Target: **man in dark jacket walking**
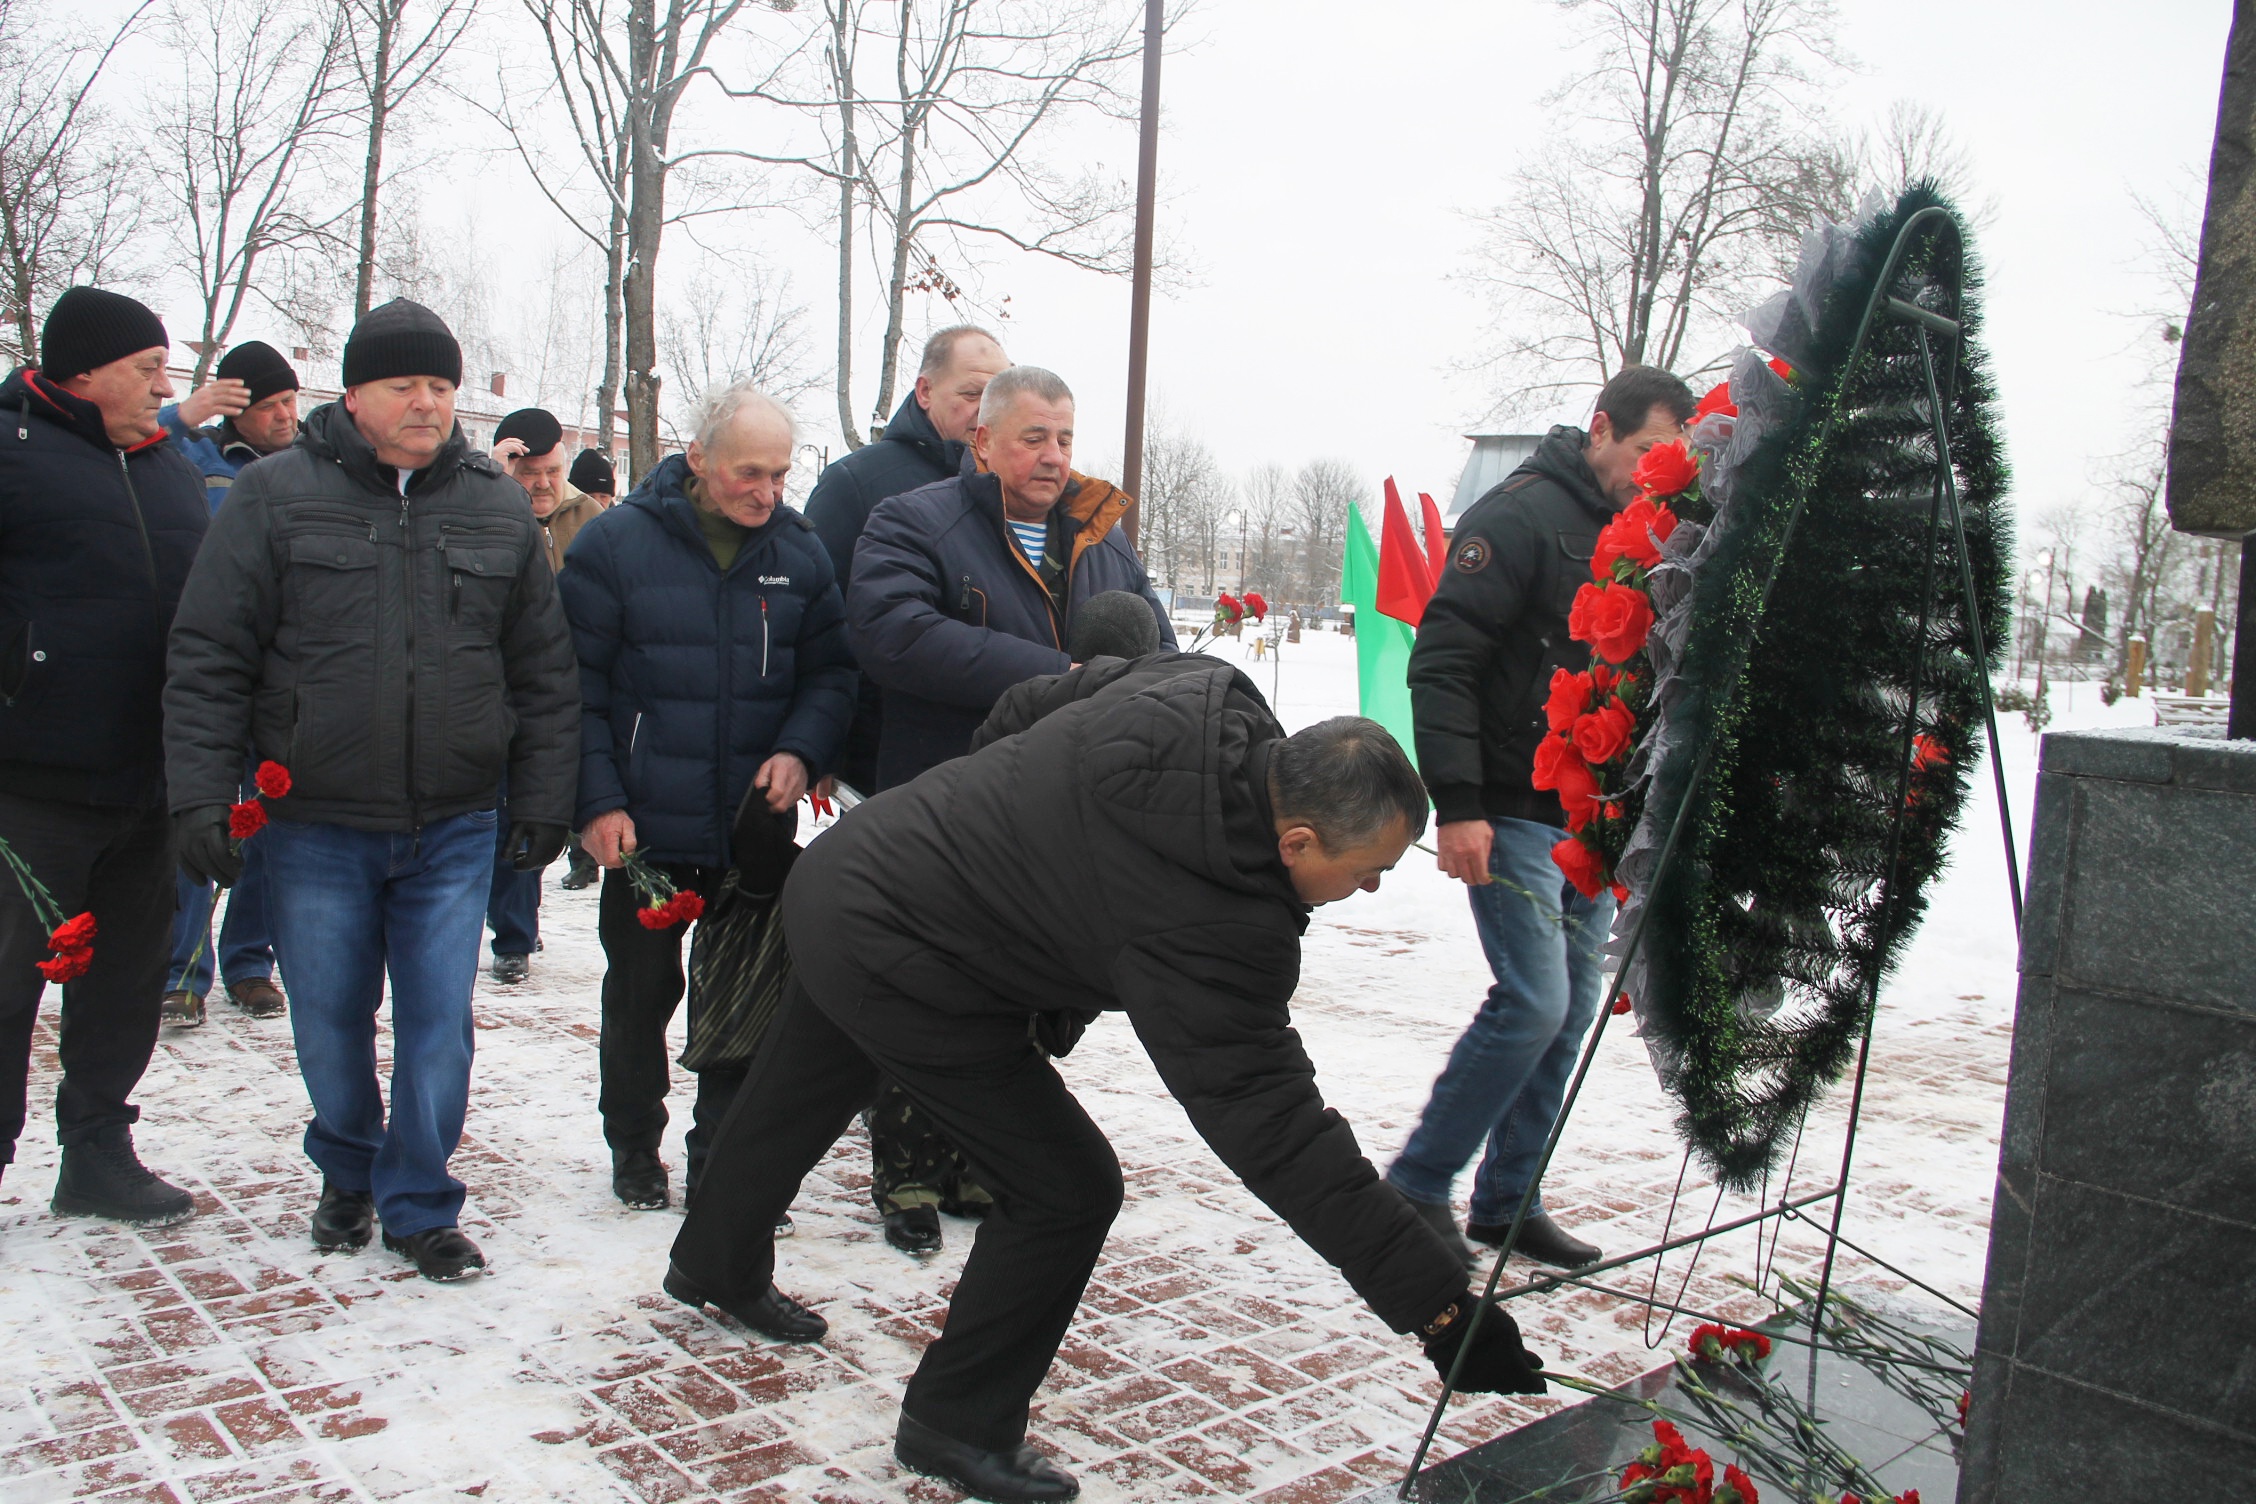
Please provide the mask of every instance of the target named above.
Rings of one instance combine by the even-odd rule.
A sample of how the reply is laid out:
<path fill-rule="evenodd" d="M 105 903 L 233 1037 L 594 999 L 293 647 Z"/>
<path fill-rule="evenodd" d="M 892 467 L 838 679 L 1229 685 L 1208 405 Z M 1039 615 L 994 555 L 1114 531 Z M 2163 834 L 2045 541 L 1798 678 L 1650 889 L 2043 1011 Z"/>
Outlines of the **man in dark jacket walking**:
<path fill-rule="evenodd" d="M 174 923 L 172 959 L 164 996 L 164 1023 L 177 1027 L 199 1027 L 206 1018 L 206 997 L 216 977 L 233 1005 L 254 1019 L 278 1017 L 287 1003 L 275 980 L 275 960 L 264 912 L 264 865 L 256 847 L 246 848 L 243 873 L 230 892 L 216 950 L 211 925 L 216 889 L 181 872 L 178 878 L 179 913 Z M 299 376 L 272 346 L 253 339 L 228 351 L 217 364 L 213 379 L 180 404 L 164 408 L 158 416 L 177 446 L 204 473 L 207 501 L 215 515 L 237 476 L 249 463 L 288 448 L 297 437 Z M 208 416 L 219 416 L 218 424 L 202 426 Z M 254 793 L 246 778 L 244 798 Z"/>
<path fill-rule="evenodd" d="M 962 472 L 986 385 L 1010 363 L 998 342 L 985 330 L 961 324 L 933 333 L 923 349 L 917 381 L 878 439 L 828 465 L 808 498 L 807 516 L 833 559 L 841 594 L 849 588 L 855 549 L 877 504 Z M 890 1244 L 915 1256 L 935 1253 L 943 1246 L 937 1211 L 982 1217 L 990 1204 L 956 1152 L 897 1088 L 882 1091 L 867 1116 L 872 1155 L 871 1195 Z M 882 689 L 865 673 L 860 681 L 856 714 L 839 759 L 838 777 L 864 795 L 879 787 L 877 760 L 882 731 Z"/>
<path fill-rule="evenodd" d="M 663 460 L 625 501 L 586 524 L 559 578 L 580 664 L 582 718 L 578 822 L 587 851 L 607 871 L 597 925 L 608 963 L 602 989 L 599 1107 L 613 1158 L 613 1191 L 629 1208 L 662 1209 L 671 1192 L 658 1149 L 668 1119 L 665 1029 L 684 991 L 681 929 L 644 927 L 636 878 L 623 866 L 629 854 L 710 901 L 731 858 L 730 833 L 739 804 L 757 787 L 774 813 L 788 812 L 832 763 L 852 714 L 855 683 L 831 561 L 803 517 L 780 503 L 796 440 L 788 410 L 754 387 L 739 384 L 711 400 L 687 453 Z M 685 1171 L 692 1194 L 700 1178 L 707 1144 L 734 1096 L 743 1069 L 700 1071 Z"/>
<path fill-rule="evenodd" d="M 141 1166 L 131 1136 L 139 1110 L 128 1100 L 154 1051 L 174 903 L 160 714 L 166 634 L 209 517 L 198 472 L 165 438 L 158 409 L 173 390 L 164 370 L 170 341 L 157 315 L 134 299 L 84 286 L 58 297 L 43 326 L 39 368 L 17 370 L 0 388 L 0 834 L 60 910 L 43 912 L 13 877 L 0 877 L 0 1170 L 9 1162 L 26 1121 L 30 1043 L 47 967 L 63 980 L 57 1127 L 64 1154 L 52 1202 L 54 1211 L 160 1224 L 191 1215 L 191 1197 Z M 85 912 L 96 926 L 91 965 L 80 973 L 48 954 L 51 927 Z"/>
<path fill-rule="evenodd" d="M 1075 1482 L 1024 1443 L 1029 1401 L 1053 1360 L 1123 1197 L 1118 1161 L 1051 1064 L 1103 1010 L 1121 1010 L 1207 1144 L 1400 1332 L 1419 1331 L 1444 1369 L 1463 1338 L 1467 1272 L 1363 1157 L 1347 1124 L 1324 1104 L 1289 1013 L 1309 907 L 1374 889 L 1425 824 L 1426 794 L 1403 752 L 1375 722 L 1341 716 L 1286 738 L 1250 681 L 1234 668 L 1197 655 L 1165 654 L 1131 663 L 1111 658 L 1013 690 L 994 711 L 978 751 L 853 810 L 800 858 L 782 898 L 796 981 L 717 1144 L 705 1189 L 675 1242 L 665 1288 L 782 1340 L 816 1340 L 828 1325 L 775 1289 L 769 1221 L 885 1073 L 968 1151 L 997 1204 L 966 1263 L 942 1330 L 908 1384 L 895 1448 L 903 1463 L 993 1500 L 1072 1498 Z M 1467 1388 L 1539 1391 L 1542 1381 L 1507 1317 L 1489 1312 L 1466 1366 Z"/>
<path fill-rule="evenodd" d="M 384 1242 L 433 1280 L 461 1279 L 484 1268 L 483 1255 L 457 1227 L 465 1187 L 446 1170 L 466 1116 L 473 1037 L 471 1006 L 495 842 L 497 786 L 509 780 L 515 861 L 531 869 L 555 859 L 567 839 L 577 758 L 578 702 L 569 634 L 523 490 L 468 445 L 453 416 L 460 348 L 436 314 L 403 298 L 374 309 L 356 324 L 343 351 L 344 398 L 314 411 L 294 448 L 249 468 L 238 480 L 186 587 L 173 633 L 165 705 L 170 796 L 184 865 L 225 885 L 240 875 L 240 842 L 230 838 L 229 815 L 245 747 L 288 768 L 291 784 L 263 831 L 271 924 L 292 989 L 294 1042 L 314 1112 L 304 1142 L 325 1180 L 311 1235 L 323 1251 L 364 1247 L 380 1217 Z M 375 1017 L 388 972 L 393 1026 L 390 1112 L 376 1073 Z"/>
<path fill-rule="evenodd" d="M 1454 1177 L 1486 1145 L 1472 1191 L 1468 1231 L 1475 1240 L 1500 1245 L 1530 1184 L 1600 997 L 1602 953 L 1615 910 L 1610 894 L 1587 900 L 1567 882 L 1550 855 L 1565 819 L 1556 795 L 1531 786 L 1533 756 L 1548 727 L 1544 707 L 1554 670 L 1585 670 L 1588 648 L 1568 637 L 1567 618 L 1576 591 L 1587 582 L 1597 533 L 1637 492 L 1631 475 L 1649 448 L 1680 437 L 1695 403 L 1685 383 L 1661 370 L 1633 365 L 1614 376 L 1600 393 L 1589 431 L 1556 426 L 1526 461 L 1467 512 L 1452 535 L 1450 560 L 1420 625 L 1408 672 L 1419 761 L 1438 814 L 1437 847 L 1441 869 L 1468 884 L 1476 926 L 1496 980 L 1437 1081 L 1425 1113 L 1387 1177 L 1469 1261 L 1452 1209 Z M 1602 1251 L 1560 1228 L 1536 1202 L 1514 1250 L 1536 1260 L 1574 1268 L 1598 1260 Z"/>
<path fill-rule="evenodd" d="M 1098 594 L 1121 589 L 1147 599 L 1167 647 L 1175 640 L 1132 546 L 1117 525 L 1129 499 L 1107 484 L 1072 473 L 1073 399 L 1063 381 L 1039 367 L 1010 367 L 984 384 L 971 437 L 977 466 L 880 504 L 863 534 L 847 599 L 857 658 L 885 696 L 875 785 L 892 788 L 963 752 L 996 700 L 1014 684 L 1069 667 L 1068 643 L 1079 608 Z M 872 1193 L 892 1246 L 920 1256 L 942 1248 L 939 1212 L 984 1216 L 989 1202 L 954 1150 L 899 1092 L 885 1092 L 871 1109 Z"/>

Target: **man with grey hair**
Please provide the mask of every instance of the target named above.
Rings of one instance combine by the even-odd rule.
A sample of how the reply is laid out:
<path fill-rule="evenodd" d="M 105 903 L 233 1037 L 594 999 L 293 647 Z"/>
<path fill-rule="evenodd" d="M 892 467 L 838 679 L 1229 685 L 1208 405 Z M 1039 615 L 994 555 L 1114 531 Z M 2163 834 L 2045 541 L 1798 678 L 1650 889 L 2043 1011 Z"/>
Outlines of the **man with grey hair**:
<path fill-rule="evenodd" d="M 586 852 L 606 871 L 597 925 L 608 963 L 602 990 L 599 1105 L 613 1158 L 613 1191 L 629 1208 L 660 1209 L 670 1202 L 669 1178 L 657 1152 L 668 1119 L 665 1029 L 684 991 L 680 926 L 647 927 L 626 859 L 635 855 L 679 889 L 713 898 L 729 865 L 736 811 L 749 797 L 784 815 L 830 767 L 852 714 L 856 677 L 844 638 L 843 607 L 830 559 L 803 516 L 781 503 L 796 437 L 789 409 L 752 385 L 739 383 L 710 399 L 687 452 L 664 459 L 625 500 L 588 521 L 569 550 L 558 582 L 579 658 L 583 713 L 577 823 Z M 744 1073 L 741 1066 L 702 1071 L 687 1146 L 686 1186 L 694 1193 L 707 1146 Z"/>
<path fill-rule="evenodd" d="M 777 1288 L 772 1221 L 883 1075 L 898 1082 L 966 1152 L 997 1203 L 961 1272 L 946 1319 L 907 1383 L 894 1449 L 903 1465 L 991 1501 L 1072 1499 L 1078 1483 L 1026 1442 L 1031 1398 L 1047 1375 L 1124 1197 L 1118 1158 L 1053 1065 L 1102 1012 L 1121 1012 L 1201 1138 L 1397 1332 L 1415 1335 L 1432 1364 L 1469 1392 L 1541 1392 L 1544 1380 L 1507 1314 L 1491 1309 L 1473 1326 L 1466 1268 L 1363 1156 L 1347 1123 L 1325 1104 L 1290 1013 L 1310 908 L 1376 889 L 1426 823 L 1426 793 L 1406 754 L 1376 722 L 1341 716 L 1286 736 L 1249 678 L 1201 654 L 1158 654 L 1131 662 L 1110 657 L 1009 691 L 977 734 L 978 749 L 853 812 L 801 856 L 783 893 L 782 918 L 795 961 L 793 982 L 712 1157 L 705 1187 L 675 1241 L 663 1288 L 681 1302 L 713 1306 L 771 1340 L 819 1341 L 829 1324 Z"/>

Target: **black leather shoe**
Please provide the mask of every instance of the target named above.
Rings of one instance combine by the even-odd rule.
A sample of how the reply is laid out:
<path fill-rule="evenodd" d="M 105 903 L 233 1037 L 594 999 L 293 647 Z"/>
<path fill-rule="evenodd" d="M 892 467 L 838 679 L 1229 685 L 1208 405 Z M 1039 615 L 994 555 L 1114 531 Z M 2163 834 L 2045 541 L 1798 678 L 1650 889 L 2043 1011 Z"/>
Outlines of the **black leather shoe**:
<path fill-rule="evenodd" d="M 494 957 L 489 973 L 498 984 L 514 984 L 526 981 L 529 975 L 529 957 L 522 954 L 498 954 Z"/>
<path fill-rule="evenodd" d="M 371 1192 L 345 1190 L 324 1179 L 322 1195 L 311 1219 L 312 1242 L 322 1252 L 355 1252 L 367 1246 L 373 1237 L 374 1205 Z"/>
<path fill-rule="evenodd" d="M 643 1210 L 665 1209 L 671 1201 L 667 1171 L 654 1150 L 613 1151 L 613 1190 L 618 1199 L 630 1209 Z"/>
<path fill-rule="evenodd" d="M 456 1226 L 431 1228 L 399 1239 L 387 1229 L 383 1234 L 384 1248 L 411 1258 L 423 1278 L 437 1282 L 455 1282 L 481 1274 L 487 1268 L 482 1253 Z"/>
<path fill-rule="evenodd" d="M 1444 1203 L 1428 1203 L 1405 1196 L 1404 1200 L 1433 1231 L 1447 1249 L 1469 1269 L 1476 1263 L 1478 1257 L 1457 1227 L 1451 1207 Z"/>
<path fill-rule="evenodd" d="M 697 1307 L 710 1306 L 751 1329 L 780 1342 L 798 1343 L 818 1341 L 828 1333 L 827 1320 L 795 1302 L 772 1284 L 756 1301 L 727 1303 L 712 1297 L 670 1264 L 661 1286 L 666 1293 L 681 1303 Z"/>
<path fill-rule="evenodd" d="M 1077 1480 L 1026 1443 L 1008 1452 L 989 1452 L 949 1438 L 903 1413 L 896 1432 L 895 1457 L 909 1470 L 952 1484 L 976 1498 L 1002 1504 L 1075 1499 L 1080 1491 Z"/>
<path fill-rule="evenodd" d="M 937 1210 L 930 1206 L 917 1206 L 905 1210 L 886 1214 L 884 1218 L 884 1237 L 888 1244 L 901 1251 L 921 1258 L 940 1252 L 944 1245 Z"/>
<path fill-rule="evenodd" d="M 1578 1240 L 1557 1225 L 1545 1212 L 1535 1211 L 1525 1221 L 1512 1252 L 1536 1262 L 1564 1268 L 1578 1268 L 1601 1261 L 1603 1251 L 1597 1246 Z M 1473 1223 L 1465 1229 L 1471 1238 L 1493 1247 L 1501 1247 L 1509 1231 L 1509 1222 L 1495 1224 Z"/>

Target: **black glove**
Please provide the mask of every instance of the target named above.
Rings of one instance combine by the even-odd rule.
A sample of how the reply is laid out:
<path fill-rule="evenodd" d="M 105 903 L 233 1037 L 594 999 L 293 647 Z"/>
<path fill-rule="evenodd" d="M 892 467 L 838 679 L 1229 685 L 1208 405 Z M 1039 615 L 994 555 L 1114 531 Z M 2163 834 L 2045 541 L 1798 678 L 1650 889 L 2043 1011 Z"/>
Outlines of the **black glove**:
<path fill-rule="evenodd" d="M 231 888 L 243 871 L 243 858 L 229 833 L 230 817 L 227 805 L 209 805 L 188 810 L 175 817 L 174 834 L 180 867 L 201 882 Z"/>
<path fill-rule="evenodd" d="M 1458 1392 L 1537 1394 L 1546 1392 L 1541 1359 L 1523 1346 L 1513 1317 L 1493 1303 L 1480 1315 L 1472 1346 L 1456 1376 Z M 1474 1322 L 1475 1301 L 1468 1293 L 1435 1319 L 1447 1323 L 1436 1333 L 1432 1322 L 1420 1329 L 1425 1353 L 1445 1382 Z"/>
<path fill-rule="evenodd" d="M 556 861 L 570 840 L 570 831 L 565 825 L 526 821 L 513 821 L 510 827 L 506 850 L 510 853 L 511 865 L 517 871 L 537 871 Z"/>

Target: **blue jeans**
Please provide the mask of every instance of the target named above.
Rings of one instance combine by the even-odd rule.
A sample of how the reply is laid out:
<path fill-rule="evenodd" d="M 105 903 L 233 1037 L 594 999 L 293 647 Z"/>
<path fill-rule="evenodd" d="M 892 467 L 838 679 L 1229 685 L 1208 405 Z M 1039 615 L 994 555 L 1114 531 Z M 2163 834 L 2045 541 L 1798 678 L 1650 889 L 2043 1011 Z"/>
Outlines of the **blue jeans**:
<path fill-rule="evenodd" d="M 410 832 L 376 832 L 274 819 L 257 839 L 266 844 L 269 916 L 291 989 L 293 1038 L 314 1112 L 304 1149 L 328 1180 L 343 1189 L 371 1191 L 386 1232 L 398 1238 L 457 1222 L 465 1187 L 446 1172 L 465 1120 L 473 1048 L 472 1001 L 495 844 L 496 814 L 490 810 L 456 816 Z M 376 1067 L 376 1017 L 389 971 L 394 1055 L 388 1121 Z"/>
<path fill-rule="evenodd" d="M 1468 889 L 1475 923 L 1496 982 L 1438 1078 L 1419 1124 L 1386 1178 L 1414 1201 L 1451 1203 L 1455 1176 L 1485 1142 L 1486 1150 L 1475 1178 L 1470 1209 L 1472 1223 L 1508 1223 L 1531 1182 L 1601 996 L 1602 953 L 1615 911 L 1612 895 L 1586 900 L 1567 883 L 1549 853 L 1563 832 L 1531 821 L 1494 819 L 1489 885 Z"/>
<path fill-rule="evenodd" d="M 530 955 L 538 948 L 541 887 L 545 868 L 521 873 L 513 867 L 507 855 L 510 820 L 507 799 L 507 784 L 504 778 L 496 824 L 496 841 L 485 917 L 493 932 L 492 952 L 496 955 Z"/>

